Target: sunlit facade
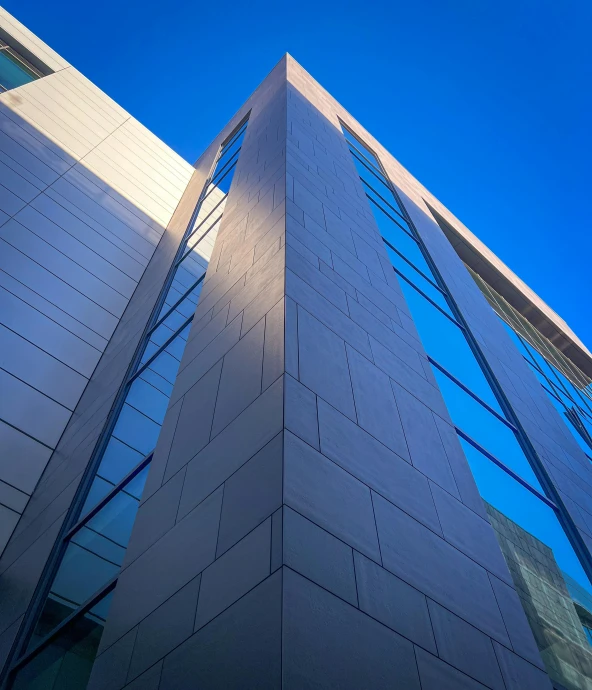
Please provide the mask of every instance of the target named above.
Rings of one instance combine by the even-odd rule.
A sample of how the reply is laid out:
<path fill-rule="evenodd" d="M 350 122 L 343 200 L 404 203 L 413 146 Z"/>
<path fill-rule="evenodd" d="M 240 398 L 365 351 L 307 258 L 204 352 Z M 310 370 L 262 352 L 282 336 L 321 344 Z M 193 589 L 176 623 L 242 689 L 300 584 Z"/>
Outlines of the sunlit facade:
<path fill-rule="evenodd" d="M 403 688 L 413 690 L 460 688 L 587 690 L 592 687 L 592 356 L 564 322 L 525 286 L 288 55 L 283 58 L 197 161 L 189 167 L 6 12 L 0 18 L 3 131 L 3 205 L 0 314 L 6 357 L 1 368 L 12 403 L 0 408 L 0 432 L 10 460 L 0 460 L 0 512 L 5 518 L 0 565 L 0 665 L 6 690 L 181 690 L 192 688 Z"/>

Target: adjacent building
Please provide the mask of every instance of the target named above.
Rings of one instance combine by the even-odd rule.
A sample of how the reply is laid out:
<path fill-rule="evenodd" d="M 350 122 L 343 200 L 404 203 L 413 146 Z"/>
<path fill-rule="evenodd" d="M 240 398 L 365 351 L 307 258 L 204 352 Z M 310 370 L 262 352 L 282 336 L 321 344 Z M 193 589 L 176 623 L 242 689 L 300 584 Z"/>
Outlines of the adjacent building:
<path fill-rule="evenodd" d="M 290 56 L 285 55 L 192 167 L 11 16 L 0 12 L 0 636 L 0 684 L 14 690 L 160 690 L 274 688 L 449 690 L 587 690 L 592 688 L 592 354 L 565 323 L 414 178 Z"/>

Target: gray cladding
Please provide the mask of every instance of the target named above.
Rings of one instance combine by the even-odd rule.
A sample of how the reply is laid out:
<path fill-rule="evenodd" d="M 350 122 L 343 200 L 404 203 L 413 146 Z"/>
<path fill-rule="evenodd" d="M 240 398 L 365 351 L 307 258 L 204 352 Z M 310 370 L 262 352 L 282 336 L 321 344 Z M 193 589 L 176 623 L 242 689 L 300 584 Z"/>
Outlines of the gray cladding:
<path fill-rule="evenodd" d="M 91 687 L 178 690 L 193 688 L 399 688 L 406 690 L 506 690 L 549 687 L 515 590 L 381 239 L 335 114 L 330 121 L 312 101 L 290 76 L 294 66 L 289 56 L 282 60 L 217 139 L 219 144 L 250 111 L 248 128 L 203 288 L 93 672 Z M 51 505 L 77 476 L 65 465 L 55 468 L 36 518 L 21 538 L 30 540 L 42 559 L 43 511 L 59 519 Z M 85 446 L 91 411 L 109 403 L 108 390 L 97 389 L 68 447 Z M 34 553 L 14 546 L 9 567 L 26 567 Z M 451 248 L 443 249 L 444 270 L 462 273 Z M 13 607 L 3 629 L 8 629 L 25 612 L 23 605 Z M 422 234 L 438 233 L 424 224 Z"/>
<path fill-rule="evenodd" d="M 23 511 L 53 452 L 69 429 L 87 385 L 91 387 L 93 374 L 110 353 L 110 343 L 120 335 L 119 325 L 128 317 L 132 296 L 140 286 L 162 237 L 166 245 L 167 226 L 194 170 L 68 64 L 64 62 L 57 73 L 0 96 L 0 366 L 0 448 L 0 488 L 9 485 L 20 501 L 0 490 L 0 555 L 4 549 Z M 18 22 L 5 13 L 0 18 L 3 32 L 18 31 Z M 43 44 L 35 38 L 32 53 L 41 48 Z M 152 274 L 155 287 L 162 280 Z"/>

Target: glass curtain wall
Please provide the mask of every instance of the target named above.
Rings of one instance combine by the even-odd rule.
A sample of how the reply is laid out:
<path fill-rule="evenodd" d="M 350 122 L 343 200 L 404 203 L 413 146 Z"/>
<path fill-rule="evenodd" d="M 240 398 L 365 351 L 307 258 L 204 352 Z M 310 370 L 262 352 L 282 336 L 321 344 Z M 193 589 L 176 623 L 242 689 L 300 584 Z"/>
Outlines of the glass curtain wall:
<path fill-rule="evenodd" d="M 539 380 L 552 403 L 564 418 L 577 443 L 592 462 L 592 389 L 590 379 L 548 340 L 534 329 L 531 324 L 477 274 L 468 268 L 479 287 L 504 324 L 507 331 L 528 364 Z"/>
<path fill-rule="evenodd" d="M 110 599 L 127 548 L 152 456 L 164 418 L 184 349 L 248 124 L 246 120 L 221 148 L 211 176 L 206 183 L 174 262 L 147 332 L 138 350 L 135 362 L 119 396 L 118 410 L 110 429 L 104 439 L 92 479 L 80 499 L 81 508 L 75 521 L 62 540 L 60 561 L 22 657 L 17 663 L 11 686 L 14 690 L 28 689 L 77 690 L 85 688 L 98 646 Z M 66 670 L 76 667 L 75 673 Z"/>
<path fill-rule="evenodd" d="M 564 644 L 566 630 L 557 624 L 556 611 L 572 603 L 565 585 L 558 587 L 555 572 L 565 572 L 587 592 L 592 592 L 592 586 L 562 526 L 561 512 L 544 490 L 532 465 L 523 448 L 520 435 L 489 372 L 480 361 L 471 335 L 467 331 L 443 282 L 376 156 L 347 127 L 341 126 L 394 270 L 399 277 L 403 292 L 480 492 L 488 507 L 504 517 L 504 530 L 530 536 L 548 550 L 558 567 L 543 569 L 526 554 L 519 554 L 521 540 L 516 539 L 517 546 L 503 551 L 517 586 L 523 589 L 522 601 L 550 675 L 571 690 L 591 687 L 592 675 L 589 646 L 579 622 L 571 645 Z M 541 592 L 553 604 L 547 611 L 531 606 L 529 599 L 540 597 Z M 504 538 L 501 531 L 495 531 L 501 544 Z"/>

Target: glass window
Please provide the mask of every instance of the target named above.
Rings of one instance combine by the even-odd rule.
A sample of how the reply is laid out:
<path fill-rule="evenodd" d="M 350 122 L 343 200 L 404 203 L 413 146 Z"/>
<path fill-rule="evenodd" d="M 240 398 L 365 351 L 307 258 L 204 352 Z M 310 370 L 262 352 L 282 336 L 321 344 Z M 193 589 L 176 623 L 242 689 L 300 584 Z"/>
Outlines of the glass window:
<path fill-rule="evenodd" d="M 560 568 L 588 591 L 591 591 L 590 583 L 556 516 L 555 511 L 492 462 L 470 444 L 461 438 L 460 440 L 474 476 L 482 498 L 505 516 L 551 549 Z"/>
<path fill-rule="evenodd" d="M 142 374 L 133 383 L 126 399 L 126 402 L 156 423 L 162 425 L 168 404 L 169 396 L 164 394 L 151 384 Z M 145 371 L 149 374 L 152 373 L 149 369 Z"/>
<path fill-rule="evenodd" d="M 146 455 L 155 447 L 158 436 L 160 430 L 160 426 L 130 405 L 126 403 L 121 410 L 113 435 L 126 444 L 139 451 L 142 455 Z"/>
<path fill-rule="evenodd" d="M 10 90 L 26 84 L 40 77 L 39 75 L 29 68 L 13 53 L 9 49 L 5 48 L 0 51 L 0 91 Z"/>
<path fill-rule="evenodd" d="M 144 456 L 139 452 L 128 446 L 112 435 L 102 457 L 100 465 L 94 478 L 81 513 L 82 517 L 102 499 L 135 467 L 140 463 Z"/>
<path fill-rule="evenodd" d="M 416 267 L 429 278 L 436 282 L 430 267 L 427 262 L 417 242 L 389 216 L 382 212 L 379 208 L 372 204 L 372 209 L 380 231 L 382 236 L 385 240 L 402 254 Z"/>
<path fill-rule="evenodd" d="M 517 440 L 514 432 L 437 368 L 433 367 L 434 374 L 445 401 L 449 413 L 454 423 L 458 427 L 513 471 L 535 488 L 542 493 L 542 489 L 530 464 Z"/>
<path fill-rule="evenodd" d="M 378 194 L 398 208 L 398 205 L 384 176 L 373 167 L 354 152 L 352 156 L 354 164 L 361 179 L 371 188 L 375 190 Z"/>
<path fill-rule="evenodd" d="M 374 154 L 370 152 L 360 140 L 347 129 L 342 126 L 342 130 L 345 137 L 349 144 L 351 145 L 366 158 L 372 163 L 380 170 L 380 165 L 377 159 Z"/>
<path fill-rule="evenodd" d="M 167 294 L 166 300 L 162 307 L 158 316 L 171 332 L 178 330 L 186 320 L 194 314 L 202 288 L 203 282 L 203 275 L 190 289 L 185 292 L 181 292 L 172 285 Z M 171 311 L 173 305 L 174 309 Z"/>
<path fill-rule="evenodd" d="M 163 299 L 163 304 L 144 342 L 140 363 L 126 384 L 125 397 L 87 495 L 82 512 L 83 516 L 113 491 L 108 501 L 86 523 L 75 526 L 40 614 L 30 644 L 35 644 L 80 607 L 117 575 L 121 566 L 132 530 L 148 469 L 149 455 L 156 445 L 186 344 L 209 259 L 225 203 L 225 197 L 232 179 L 246 127 L 246 122 L 223 149 L 210 190 L 216 187 L 220 193 L 214 193 L 209 200 L 201 199 L 191 226 L 192 230 L 181 245 L 170 283 Z M 58 683 L 58 676 L 44 668 L 40 674 L 36 660 L 46 658 L 40 653 L 17 677 L 23 679 L 28 672 L 33 679 L 39 675 L 41 686 L 46 682 Z M 122 487 L 118 484 L 142 462 L 145 466 Z"/>
<path fill-rule="evenodd" d="M 419 272 L 395 251 L 385 244 L 390 261 L 394 268 L 406 277 L 424 293 L 444 310 L 449 313 L 451 313 L 448 303 L 442 291 Z"/>
<path fill-rule="evenodd" d="M 547 671 L 555 686 L 572 690 L 589 689 L 592 676 L 592 657 L 580 616 L 585 613 L 585 620 L 589 619 L 590 613 L 580 605 L 583 598 L 589 600 L 592 589 L 589 581 L 565 533 L 554 509 L 489 460 L 470 444 L 461 440 L 466 455 L 481 494 L 485 501 L 488 514 Z M 574 598 L 574 590 L 583 595 Z"/>
<path fill-rule="evenodd" d="M 71 622 L 21 669 L 17 673 L 12 685 L 12 690 L 73 690 L 86 688 L 99 645 L 112 596 L 111 591 L 91 609 L 77 617 Z"/>
<path fill-rule="evenodd" d="M 460 381 L 485 402 L 501 414 L 501 409 L 497 400 L 460 327 L 457 325 L 431 304 L 412 287 L 401 280 L 401 286 L 415 324 L 428 355 Z"/>
<path fill-rule="evenodd" d="M 104 507 L 85 524 L 73 534 L 67 547 L 44 608 L 38 621 L 30 646 L 34 645 L 96 592 L 102 588 L 119 572 L 131 534 L 139 503 L 138 491 L 145 481 L 148 471 L 147 466 L 131 482 L 115 494 Z"/>
<path fill-rule="evenodd" d="M 242 146 L 247 127 L 247 122 L 245 122 L 235 134 L 226 142 L 222 148 L 219 159 L 216 166 L 216 170 L 218 170 L 226 164 L 226 163 Z"/>
<path fill-rule="evenodd" d="M 364 190 L 370 199 L 381 208 L 394 217 L 395 217 L 398 222 L 407 227 L 409 226 L 404 219 L 399 213 L 396 206 L 396 201 L 392 195 L 392 194 L 386 198 L 376 190 L 365 182 L 365 181 L 362 177 L 362 181 L 364 184 Z"/>

